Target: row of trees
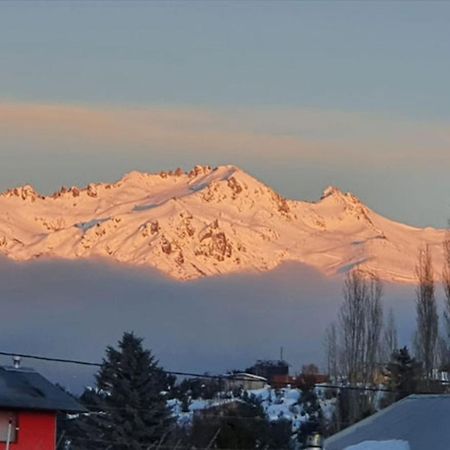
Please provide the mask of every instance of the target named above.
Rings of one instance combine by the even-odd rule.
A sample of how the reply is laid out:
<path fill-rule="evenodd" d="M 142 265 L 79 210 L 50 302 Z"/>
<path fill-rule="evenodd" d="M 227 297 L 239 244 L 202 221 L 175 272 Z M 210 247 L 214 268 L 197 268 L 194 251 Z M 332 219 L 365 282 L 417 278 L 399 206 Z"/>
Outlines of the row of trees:
<path fill-rule="evenodd" d="M 344 281 L 343 296 L 344 300 L 338 315 L 338 319 L 327 328 L 325 336 L 326 359 L 329 374 L 335 379 L 342 378 L 351 383 L 373 383 L 379 372 L 378 368 L 388 362 L 394 351 L 398 350 L 398 339 L 394 315 L 391 308 L 385 321 L 382 302 L 383 286 L 377 275 L 355 269 L 348 273 Z M 444 241 L 444 267 L 442 273 L 442 281 L 445 297 L 442 320 L 442 334 L 439 329 L 439 317 L 437 309 L 435 274 L 429 245 L 419 250 L 416 268 L 417 283 L 416 294 L 416 317 L 417 325 L 413 343 L 416 357 L 423 365 L 425 379 L 431 379 L 435 368 L 441 368 L 450 365 L 450 238 Z"/>
<path fill-rule="evenodd" d="M 395 320 L 392 308 L 385 319 L 382 301 L 383 287 L 379 278 L 374 274 L 355 269 L 346 275 L 343 290 L 343 301 L 336 321 L 327 328 L 325 338 L 326 359 L 329 374 L 335 381 L 363 386 L 385 383 L 398 393 L 391 395 L 386 395 L 384 400 L 392 401 L 419 389 L 430 391 L 437 387 L 434 378 L 434 369 L 448 369 L 450 365 L 450 235 L 446 236 L 444 243 L 444 266 L 442 270 L 442 281 L 445 298 L 443 310 L 441 332 L 436 296 L 436 284 L 431 251 L 429 245 L 419 250 L 416 268 L 417 285 L 416 290 L 416 329 L 413 341 L 415 358 L 410 357 L 407 347 L 399 348 Z M 345 401 L 341 398 L 341 414 L 339 427 L 352 423 L 373 411 L 377 396 L 369 391 L 362 395 L 350 392 L 345 393 Z"/>
<path fill-rule="evenodd" d="M 414 338 L 414 346 L 416 357 L 423 365 L 424 377 L 430 383 L 433 377 L 433 369 L 448 369 L 450 365 L 450 236 L 448 233 L 443 245 L 444 253 L 444 263 L 442 271 L 442 285 L 444 293 L 444 299 L 442 320 L 440 325 L 436 296 L 436 283 L 431 251 L 429 245 L 420 250 L 416 270 L 416 274 L 418 282 L 416 290 L 417 329 Z"/>
<path fill-rule="evenodd" d="M 382 283 L 377 276 L 355 269 L 347 274 L 344 283 L 343 294 L 344 300 L 339 312 L 337 321 L 331 324 L 326 330 L 325 343 L 328 372 L 334 380 L 344 379 L 350 383 L 373 383 L 376 377 L 379 364 L 397 348 L 397 334 L 393 312 L 390 310 L 388 320 L 384 322 L 382 301 L 383 291 Z"/>

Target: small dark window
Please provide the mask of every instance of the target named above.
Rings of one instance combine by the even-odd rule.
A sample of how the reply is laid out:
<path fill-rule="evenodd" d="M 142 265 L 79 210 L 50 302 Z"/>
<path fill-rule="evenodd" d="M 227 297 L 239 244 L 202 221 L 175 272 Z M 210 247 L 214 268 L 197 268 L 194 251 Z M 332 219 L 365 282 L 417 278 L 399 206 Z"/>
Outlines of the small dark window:
<path fill-rule="evenodd" d="M 12 412 L 0 411 L 0 442 L 5 443 L 9 441 L 11 443 L 16 442 L 17 434 L 17 415 Z"/>

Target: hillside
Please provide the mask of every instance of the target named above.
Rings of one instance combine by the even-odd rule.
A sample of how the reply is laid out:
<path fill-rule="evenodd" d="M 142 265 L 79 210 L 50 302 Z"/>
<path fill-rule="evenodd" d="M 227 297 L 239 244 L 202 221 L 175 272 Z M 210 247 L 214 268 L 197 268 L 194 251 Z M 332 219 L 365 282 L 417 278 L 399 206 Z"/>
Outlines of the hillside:
<path fill-rule="evenodd" d="M 85 188 L 64 188 L 50 196 L 40 196 L 30 185 L 14 188 L 0 195 L 0 253 L 16 260 L 29 260 L 42 257 L 71 259 L 103 257 L 133 265 L 153 267 L 170 276 L 180 280 L 245 271 L 267 271 L 286 261 L 298 261 L 312 266 L 328 274 L 342 273 L 358 264 L 365 269 L 376 272 L 385 280 L 413 282 L 418 248 L 425 243 L 430 244 L 437 264 L 442 261 L 441 244 L 445 233 L 441 230 L 415 228 L 391 221 L 372 211 L 351 194 L 332 188 L 326 189 L 320 201 L 313 203 L 285 199 L 262 183 L 236 167 L 226 166 L 215 168 L 197 166 L 187 174 L 179 169 L 173 172 L 154 174 L 131 172 L 114 184 L 90 184 Z"/>

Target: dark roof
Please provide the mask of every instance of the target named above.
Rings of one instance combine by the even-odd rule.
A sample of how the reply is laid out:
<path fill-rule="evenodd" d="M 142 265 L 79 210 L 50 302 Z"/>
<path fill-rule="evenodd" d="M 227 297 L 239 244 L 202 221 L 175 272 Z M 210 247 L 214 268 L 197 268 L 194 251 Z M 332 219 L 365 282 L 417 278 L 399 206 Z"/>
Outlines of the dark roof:
<path fill-rule="evenodd" d="M 332 436 L 325 441 L 325 450 L 342 450 L 350 446 L 366 441 L 379 441 L 398 440 L 408 442 L 411 450 L 449 450 L 450 434 L 449 420 L 450 414 L 450 395 L 412 395 L 355 424 Z"/>
<path fill-rule="evenodd" d="M 33 370 L 25 368 L 18 368 L 0 367 L 0 408 L 33 410 L 48 411 L 81 412 L 86 411 L 75 399 L 65 392 L 59 387 L 54 385 L 41 375 Z"/>

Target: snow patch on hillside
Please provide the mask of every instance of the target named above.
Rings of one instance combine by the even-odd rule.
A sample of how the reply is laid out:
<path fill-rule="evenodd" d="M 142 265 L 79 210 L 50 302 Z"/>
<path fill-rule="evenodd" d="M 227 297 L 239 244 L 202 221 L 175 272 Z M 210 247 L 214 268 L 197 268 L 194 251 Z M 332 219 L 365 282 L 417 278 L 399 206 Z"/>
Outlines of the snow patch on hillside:
<path fill-rule="evenodd" d="M 302 424 L 308 420 L 309 418 L 303 407 L 301 400 L 301 390 L 289 388 L 275 389 L 268 386 L 266 388 L 255 390 L 247 390 L 248 397 L 253 397 L 262 407 L 268 420 L 274 422 L 281 420 L 288 420 L 292 425 L 292 431 L 297 432 Z M 242 401 L 240 397 L 232 397 L 228 398 L 202 399 L 196 399 L 191 401 L 187 412 L 182 411 L 181 401 L 176 399 L 172 399 L 168 401 L 168 405 L 177 421 L 180 425 L 191 425 L 195 412 L 204 411 L 216 407 L 225 405 L 231 402 L 238 401 Z M 331 421 L 335 410 L 335 398 L 327 399 L 324 394 L 326 391 L 319 386 L 315 389 L 325 420 Z"/>

